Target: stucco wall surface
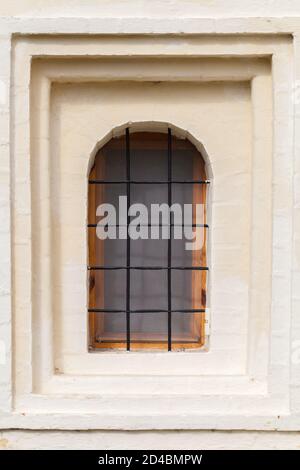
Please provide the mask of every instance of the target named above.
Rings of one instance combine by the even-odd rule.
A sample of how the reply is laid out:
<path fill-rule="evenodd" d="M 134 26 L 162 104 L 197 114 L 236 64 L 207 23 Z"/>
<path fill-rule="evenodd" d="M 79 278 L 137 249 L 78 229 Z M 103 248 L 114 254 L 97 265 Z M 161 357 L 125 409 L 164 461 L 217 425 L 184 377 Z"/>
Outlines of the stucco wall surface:
<path fill-rule="evenodd" d="M 3 431 L 0 435 L 0 450 L 19 450 L 38 449 L 49 450 L 56 449 L 61 450 L 65 449 L 102 450 L 126 449 L 131 450 L 147 449 L 158 450 L 183 450 L 187 449 L 196 450 L 236 450 L 257 450 L 261 449 L 274 450 L 300 449 L 300 434 L 287 432 L 241 432 L 227 431 L 223 432 L 211 431 L 198 431 L 193 432 L 189 431 L 157 432 L 153 431 L 147 432 L 132 432 L 74 431 L 70 432 L 60 431 L 26 431 Z"/>
<path fill-rule="evenodd" d="M 146 17 L 150 18 L 161 17 L 245 17 L 251 17 L 276 16 L 278 17 L 299 15 L 300 11 L 299 1 L 295 0 L 287 0 L 283 2 L 279 0 L 228 0 L 225 2 L 221 0 L 153 0 L 150 2 L 146 0 L 118 0 L 114 1 L 108 0 L 89 0 L 85 2 L 81 0 L 52 0 L 51 2 L 47 0 L 12 0 L 9 2 L 3 2 L 0 6 L 0 16 L 39 17 L 91 17 L 95 16 L 104 17 Z"/>

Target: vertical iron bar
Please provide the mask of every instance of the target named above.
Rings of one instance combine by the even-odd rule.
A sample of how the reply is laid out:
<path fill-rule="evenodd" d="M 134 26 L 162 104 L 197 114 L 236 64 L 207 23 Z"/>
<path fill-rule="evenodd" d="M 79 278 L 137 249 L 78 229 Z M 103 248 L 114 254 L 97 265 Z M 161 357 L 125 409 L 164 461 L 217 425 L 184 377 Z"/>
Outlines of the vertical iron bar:
<path fill-rule="evenodd" d="M 170 208 L 172 204 L 172 137 L 171 130 L 172 129 L 168 128 L 168 195 L 169 217 L 169 227 L 168 250 L 168 268 L 172 268 L 171 267 L 171 251 L 172 247 L 171 240 L 172 233 L 171 232 L 171 215 Z M 172 347 L 172 315 L 171 288 L 171 284 L 172 280 L 171 276 L 172 270 L 168 269 L 168 351 L 171 351 Z"/>
<path fill-rule="evenodd" d="M 127 238 L 126 261 L 126 268 L 127 266 L 126 273 L 126 335 L 127 351 L 130 351 L 130 239 L 128 231 L 129 224 L 130 222 L 129 218 L 130 196 L 130 145 L 129 128 L 126 128 L 126 168 L 127 190 Z"/>

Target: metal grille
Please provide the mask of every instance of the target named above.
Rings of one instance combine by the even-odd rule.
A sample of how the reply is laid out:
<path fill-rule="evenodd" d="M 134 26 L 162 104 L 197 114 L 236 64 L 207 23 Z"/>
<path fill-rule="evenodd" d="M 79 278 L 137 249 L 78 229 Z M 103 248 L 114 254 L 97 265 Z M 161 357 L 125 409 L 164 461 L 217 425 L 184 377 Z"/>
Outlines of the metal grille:
<path fill-rule="evenodd" d="M 168 206 L 171 207 L 172 203 L 172 188 L 174 184 L 197 184 L 206 185 L 211 182 L 208 180 L 172 180 L 172 133 L 170 127 L 168 130 L 168 179 L 159 181 L 149 180 L 131 180 L 131 173 L 130 150 L 130 135 L 129 128 L 126 128 L 125 138 L 126 148 L 126 180 L 113 180 L 89 179 L 89 185 L 100 184 L 126 184 L 127 206 L 127 235 L 126 258 L 126 265 L 122 266 L 114 266 L 106 265 L 102 266 L 96 265 L 88 266 L 88 271 L 99 270 L 126 270 L 126 309 L 92 308 L 87 309 L 89 313 L 124 313 L 126 316 L 126 348 L 129 352 L 131 348 L 131 326 L 130 317 L 131 313 L 167 313 L 168 329 L 168 351 L 172 351 L 172 313 L 204 313 L 206 308 L 194 309 L 172 309 L 172 271 L 177 270 L 192 270 L 209 271 L 208 266 L 177 266 L 172 264 L 172 234 L 174 226 L 170 214 L 168 227 L 169 231 L 168 243 L 167 266 L 135 266 L 131 265 L 131 247 L 130 238 L 128 235 L 128 229 L 130 222 L 130 218 L 128 210 L 130 206 L 131 196 L 131 186 L 137 184 L 149 185 L 154 184 L 164 184 L 168 186 Z M 130 303 L 131 297 L 131 270 L 167 270 L 167 309 L 131 309 Z M 201 227 L 208 228 L 208 224 L 191 224 L 192 227 Z M 98 224 L 88 224 L 88 228 L 97 227 Z M 161 227 L 162 223 L 157 225 Z M 117 228 L 120 225 L 116 224 Z"/>

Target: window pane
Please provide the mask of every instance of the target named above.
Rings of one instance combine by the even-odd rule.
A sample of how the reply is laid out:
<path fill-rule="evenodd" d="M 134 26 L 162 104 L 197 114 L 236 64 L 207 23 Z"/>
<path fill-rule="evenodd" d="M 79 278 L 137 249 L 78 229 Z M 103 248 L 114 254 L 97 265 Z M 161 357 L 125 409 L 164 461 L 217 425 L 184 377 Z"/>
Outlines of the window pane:
<path fill-rule="evenodd" d="M 112 139 L 99 151 L 96 157 L 97 163 L 97 179 L 116 180 L 126 180 L 126 162 L 125 137 L 123 136 L 121 137 Z"/>
<path fill-rule="evenodd" d="M 188 267 L 192 266 L 193 262 L 193 251 L 190 251 L 186 249 L 186 244 L 187 240 L 183 239 L 172 239 L 172 244 L 171 248 L 172 252 L 172 265 L 175 266 L 180 266 L 184 267 L 184 266 Z"/>
<path fill-rule="evenodd" d="M 186 310 L 203 308 L 205 305 L 205 288 L 204 290 L 206 271 L 184 270 L 172 270 L 172 309 L 177 310 Z"/>
<path fill-rule="evenodd" d="M 111 266 L 120 267 L 126 265 L 126 240 L 115 239 L 111 239 L 101 240 L 97 238 L 96 231 L 96 227 L 89 227 L 89 238 L 93 240 L 94 249 L 93 258 L 90 257 L 89 266 Z"/>
<path fill-rule="evenodd" d="M 142 132 L 138 133 L 130 133 L 130 150 L 131 172 L 131 176 L 132 180 L 166 180 L 168 173 L 167 134 L 150 133 L 146 132 Z"/>
<path fill-rule="evenodd" d="M 204 314 L 177 313 L 172 313 L 172 341 L 175 343 L 181 343 L 184 345 L 186 342 L 187 348 L 190 343 L 200 343 L 201 340 L 203 340 L 203 326 Z"/>
<path fill-rule="evenodd" d="M 188 180 L 193 179 L 194 167 L 194 158 L 198 156 L 195 151 L 195 148 L 186 140 L 181 139 L 177 139 L 173 137 L 172 140 L 172 179 L 176 181 L 177 180 Z"/>
<path fill-rule="evenodd" d="M 167 318 L 167 313 L 161 312 L 157 313 L 132 313 L 130 317 L 131 317 L 131 341 L 136 342 L 134 343 L 144 342 L 158 343 L 163 342 L 167 343 L 168 322 Z M 136 348 L 139 345 L 135 345 Z"/>
<path fill-rule="evenodd" d="M 113 205 L 116 211 L 116 218 L 118 222 L 119 196 L 126 196 L 126 184 L 96 184 L 96 210 L 100 203 L 108 203 Z M 97 223 L 100 219 L 100 217 L 97 217 Z"/>
<path fill-rule="evenodd" d="M 151 204 L 160 204 L 168 202 L 168 184 L 158 184 L 152 183 L 154 184 L 131 184 L 131 204 L 137 203 L 143 204 L 147 207 L 148 215 L 150 218 Z"/>
<path fill-rule="evenodd" d="M 136 310 L 143 309 L 167 309 L 167 275 L 166 270 L 152 270 L 148 271 L 140 270 L 131 270 L 131 309 Z"/>
<path fill-rule="evenodd" d="M 94 307 L 104 309 L 113 309 L 124 310 L 126 307 L 126 270 L 95 270 L 90 272 L 90 276 L 94 276 L 95 284 L 95 303 Z"/>
<path fill-rule="evenodd" d="M 103 245 L 103 264 L 106 266 L 118 267 L 126 265 L 126 240 L 112 239 L 107 239 L 102 241 Z M 99 242 L 95 248 L 99 247 L 99 255 L 101 255 L 100 243 Z M 96 264 L 101 264 L 101 256 L 99 256 L 99 263 Z"/>
<path fill-rule="evenodd" d="M 178 203 L 182 205 L 185 204 L 192 204 L 193 202 L 193 194 L 195 186 L 194 184 L 186 184 L 174 183 L 172 186 L 172 203 Z M 192 179 L 192 174 L 186 179 Z"/>
<path fill-rule="evenodd" d="M 96 313 L 94 318 L 95 324 L 95 340 L 97 344 L 113 342 L 122 343 L 126 342 L 126 315 L 123 313 L 116 313 L 107 312 L 103 313 Z"/>
<path fill-rule="evenodd" d="M 103 216 L 107 217 L 108 213 L 107 208 L 103 208 L 101 213 L 99 213 L 101 208 L 98 209 L 98 215 L 96 215 L 97 209 L 101 204 L 110 204 L 114 207 L 109 210 L 109 214 L 112 216 L 109 220 L 111 224 L 115 223 L 119 224 L 119 196 L 126 196 L 126 184 L 97 184 L 89 183 L 89 224 L 96 224 L 102 220 Z M 89 179 L 92 180 L 96 180 L 95 175 Z M 125 212 L 125 224 L 126 222 L 126 210 Z M 108 219 L 104 219 L 104 223 L 106 223 Z M 125 201 L 125 207 L 126 205 L 126 199 Z"/>
<path fill-rule="evenodd" d="M 144 267 L 153 266 L 167 266 L 167 259 L 168 241 L 159 239 L 157 240 L 153 240 L 149 238 L 148 240 L 131 240 L 131 266 L 140 266 Z"/>

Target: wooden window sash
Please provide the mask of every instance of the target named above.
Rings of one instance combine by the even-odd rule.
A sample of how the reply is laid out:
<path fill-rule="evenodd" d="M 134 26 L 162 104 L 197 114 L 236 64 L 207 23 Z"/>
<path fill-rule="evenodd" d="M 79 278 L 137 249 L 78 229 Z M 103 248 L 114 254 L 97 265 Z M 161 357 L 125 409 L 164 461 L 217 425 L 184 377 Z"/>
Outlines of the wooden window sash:
<path fill-rule="evenodd" d="M 126 350 L 126 338 L 124 333 L 110 334 L 104 330 L 104 314 L 90 312 L 88 321 L 89 327 L 89 350 Z M 200 348 L 205 344 L 205 313 L 192 313 L 190 334 L 180 334 L 181 338 L 177 341 L 175 335 L 172 339 L 172 351 Z M 89 271 L 88 305 L 89 309 L 104 308 L 104 292 L 105 270 Z M 206 293 L 207 271 L 191 271 L 191 285 L 192 309 L 206 309 Z M 131 339 L 131 350 L 168 350 L 168 340 L 155 339 L 155 335 L 151 332 L 151 339 L 147 339 L 147 333 L 134 333 L 135 339 Z M 104 264 L 104 241 L 96 238 L 96 228 L 88 228 L 88 265 Z M 176 149 L 186 149 L 188 144 L 193 150 L 193 180 L 206 180 L 205 163 L 200 153 L 187 141 L 176 139 Z M 98 179 L 105 180 L 105 160 L 101 149 L 96 156 L 95 161 L 89 175 L 90 180 Z M 193 204 L 204 204 L 203 224 L 207 224 L 206 195 L 206 184 L 194 184 L 193 189 Z M 88 184 L 88 224 L 96 224 L 96 185 Z M 155 134 L 156 138 L 150 143 L 146 140 L 146 146 L 137 135 L 142 133 L 137 133 L 131 135 L 136 149 L 162 150 L 162 143 L 160 134 Z M 193 250 L 192 255 L 192 266 L 206 266 L 207 229 L 203 229 L 204 242 L 201 250 Z M 120 149 L 120 144 L 116 138 L 109 143 L 111 148 Z M 103 200 L 104 188 L 102 184 L 98 190 L 98 199 Z M 96 337 L 97 332 L 101 337 L 103 341 L 99 342 Z M 193 223 L 196 223 L 196 214 L 193 210 Z M 98 288 L 96 306 L 96 283 Z M 96 243 L 97 245 L 97 264 L 96 261 Z"/>

